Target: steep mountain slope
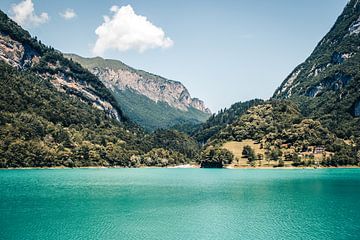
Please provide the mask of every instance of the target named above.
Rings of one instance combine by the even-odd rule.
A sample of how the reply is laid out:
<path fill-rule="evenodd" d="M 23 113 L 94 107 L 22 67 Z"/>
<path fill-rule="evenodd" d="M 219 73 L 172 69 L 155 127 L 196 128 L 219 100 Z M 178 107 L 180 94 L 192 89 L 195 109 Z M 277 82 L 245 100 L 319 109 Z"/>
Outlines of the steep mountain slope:
<path fill-rule="evenodd" d="M 65 166 L 70 167 L 93 166 L 117 166 L 136 167 L 141 165 L 156 166 L 164 166 L 183 163 L 194 160 L 199 154 L 199 147 L 196 142 L 184 134 L 174 131 L 158 131 L 150 135 L 146 135 L 139 129 L 127 122 L 123 123 L 108 117 L 103 111 L 83 102 L 79 99 L 59 91 L 48 81 L 28 71 L 20 71 L 0 61 L 0 167 L 44 167 Z"/>
<path fill-rule="evenodd" d="M 174 81 L 140 70 L 134 69 L 117 60 L 109 60 L 98 57 L 94 58 L 85 58 L 72 54 L 66 54 L 67 58 L 79 63 L 101 79 L 100 80 L 112 91 L 114 96 L 121 105 L 124 112 L 131 119 L 147 129 L 152 130 L 159 128 L 166 128 L 173 125 L 184 122 L 204 122 L 210 115 L 210 110 L 205 107 L 203 101 L 191 97 L 187 89 L 179 82 Z"/>
<path fill-rule="evenodd" d="M 122 165 L 130 164 L 129 157 L 136 152 L 131 149 L 137 149 L 141 153 L 146 149 L 134 130 L 130 132 L 128 127 L 113 119 L 107 117 L 102 111 L 82 102 L 79 98 L 75 98 L 58 91 L 50 82 L 28 71 L 21 72 L 0 61 L 0 167 L 26 167 L 37 166 L 41 167 L 60 166 L 70 166 Z"/>
<path fill-rule="evenodd" d="M 309 117 L 319 119 L 323 124 L 336 133 L 339 137 L 348 138 L 352 136 L 360 136 L 360 44 L 360 0 L 350 0 L 347 5 L 328 34 L 322 39 L 308 59 L 303 63 L 296 67 L 275 92 L 273 98 L 278 99 L 290 99 L 296 101 L 299 105 L 303 114 Z"/>
<path fill-rule="evenodd" d="M 28 32 L 23 29 L 10 19 L 8 18 L 6 14 L 0 11 L 0 60 L 1 60 L 18 69 L 31 71 L 42 78 L 50 81 L 55 86 L 57 90 L 79 98 L 83 101 L 105 111 L 107 115 L 120 121 L 125 119 L 119 106 L 114 98 L 102 82 L 88 71 L 84 69 L 79 65 L 63 57 L 61 53 L 50 47 L 47 47 L 35 38 L 32 38 Z"/>

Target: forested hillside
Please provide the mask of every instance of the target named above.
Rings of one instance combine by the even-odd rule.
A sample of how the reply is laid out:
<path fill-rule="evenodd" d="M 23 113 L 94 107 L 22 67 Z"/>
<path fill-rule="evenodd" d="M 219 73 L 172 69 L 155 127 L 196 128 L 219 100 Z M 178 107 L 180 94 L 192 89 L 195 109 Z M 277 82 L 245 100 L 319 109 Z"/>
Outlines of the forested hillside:
<path fill-rule="evenodd" d="M 283 166 L 283 161 L 289 161 L 292 165 L 311 164 L 317 163 L 324 165 L 355 165 L 359 163 L 360 158 L 358 144 L 359 139 L 350 142 L 346 142 L 338 137 L 318 121 L 303 116 L 295 103 L 288 101 L 269 101 L 250 108 L 242 115 L 230 124 L 220 129 L 217 134 L 211 137 L 203 149 L 224 148 L 233 152 L 241 151 L 237 157 L 248 159 L 246 164 L 250 164 L 254 161 L 269 160 L 276 161 L 276 164 Z"/>
<path fill-rule="evenodd" d="M 249 109 L 251 107 L 263 103 L 263 100 L 257 99 L 244 102 L 239 102 L 234 104 L 228 109 L 224 109 L 220 110 L 217 114 L 213 114 L 205 123 L 194 126 L 188 125 L 188 131 L 198 142 L 204 143 L 210 138 L 216 134 L 219 130 L 227 125 L 232 123 Z M 181 126 L 178 126 L 178 128 L 186 128 L 186 124 Z"/>
<path fill-rule="evenodd" d="M 151 135 L 144 133 L 142 129 L 130 121 L 123 115 L 121 107 L 111 93 L 99 79 L 81 66 L 63 57 L 62 53 L 46 46 L 20 27 L 0 11 L 0 146 L 0 167 L 44 167 L 65 166 L 69 167 L 92 166 L 112 166 L 135 167 L 143 165 L 156 166 L 165 166 L 184 163 L 194 159 L 199 155 L 199 148 L 197 143 L 184 134 L 174 131 L 159 131 Z"/>
<path fill-rule="evenodd" d="M 108 116 L 105 112 L 84 103 L 79 99 L 57 91 L 51 83 L 27 71 L 21 72 L 4 63 L 0 62 L 0 167 L 30 167 L 35 166 L 42 167 L 65 166 L 71 167 L 88 166 L 122 166 L 133 167 L 142 165 L 159 166 L 164 166 L 188 162 L 197 156 L 199 149 L 197 143 L 183 134 L 173 131 L 160 131 L 152 135 L 145 135 L 141 129 L 130 123 L 122 123 Z M 183 142 L 183 146 L 178 144 Z"/>
<path fill-rule="evenodd" d="M 105 111 L 110 117 L 118 119 L 119 121 L 126 120 L 123 115 L 120 107 L 110 92 L 100 80 L 78 64 L 75 63 L 63 57 L 62 53 L 50 47 L 46 46 L 36 38 L 32 38 L 30 34 L 15 23 L 4 13 L 0 10 L 0 59 L 19 70 L 26 70 L 30 71 L 44 79 L 48 80 L 55 86 L 58 91 L 66 92 L 66 94 L 74 96 Z"/>

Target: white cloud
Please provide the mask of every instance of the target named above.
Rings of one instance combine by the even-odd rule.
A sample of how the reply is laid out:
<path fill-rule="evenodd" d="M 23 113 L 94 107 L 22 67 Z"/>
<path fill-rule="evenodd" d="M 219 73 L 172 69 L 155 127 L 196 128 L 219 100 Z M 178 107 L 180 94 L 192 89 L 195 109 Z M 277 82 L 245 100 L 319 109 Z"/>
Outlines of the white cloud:
<path fill-rule="evenodd" d="M 64 11 L 66 12 L 60 13 L 59 13 L 61 17 L 62 17 L 66 20 L 69 20 L 74 18 L 78 15 L 76 13 L 73 9 L 69 9 L 69 8 Z"/>
<path fill-rule="evenodd" d="M 145 17 L 136 14 L 131 6 L 127 5 L 120 8 L 117 6 L 112 6 L 110 10 L 113 14 L 113 16 L 104 16 L 104 21 L 96 30 L 97 40 L 93 49 L 93 53 L 96 55 L 102 55 L 106 50 L 113 49 L 120 51 L 125 51 L 133 49 L 142 52 L 149 49 L 158 48 L 166 48 L 170 47 L 175 43 L 168 37 L 166 37 L 164 32 L 161 28 L 154 25 Z"/>
<path fill-rule="evenodd" d="M 25 0 L 21 2 L 13 5 L 11 11 L 13 15 L 11 16 L 13 20 L 17 22 L 19 25 L 26 26 L 37 26 L 46 22 L 49 20 L 49 15 L 45 12 L 41 13 L 40 15 L 36 15 L 34 11 L 34 5 L 32 1 L 33 0 Z"/>

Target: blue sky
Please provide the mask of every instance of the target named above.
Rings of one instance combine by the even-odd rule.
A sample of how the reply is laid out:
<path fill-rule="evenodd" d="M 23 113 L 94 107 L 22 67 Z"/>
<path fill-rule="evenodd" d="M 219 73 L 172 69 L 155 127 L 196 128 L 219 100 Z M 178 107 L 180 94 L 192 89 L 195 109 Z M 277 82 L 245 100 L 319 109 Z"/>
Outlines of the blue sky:
<path fill-rule="evenodd" d="M 137 15 L 145 16 L 151 24 L 163 30 L 165 37 L 172 41 L 164 48 L 164 44 L 141 52 L 137 49 L 120 50 L 115 48 L 101 52 L 102 57 L 120 60 L 133 67 L 151 72 L 173 80 L 181 81 L 189 90 L 192 96 L 201 98 L 213 112 L 237 102 L 257 98 L 268 99 L 293 68 L 306 59 L 316 45 L 332 26 L 348 0 L 303 0 L 299 1 L 279 0 L 234 0 L 210 1 L 200 0 L 196 1 L 184 0 L 180 1 L 158 0 L 63 0 L 59 1 L 33 0 L 35 14 L 47 13 L 48 18 L 39 21 L 37 26 L 31 25 L 25 27 L 30 33 L 37 36 L 44 43 L 64 52 L 76 53 L 85 56 L 94 56 L 93 49 L 97 40 L 96 29 L 104 22 L 103 15 L 111 17 L 115 12 L 110 12 L 110 8 L 115 5 L 119 7 L 130 5 Z M 12 6 L 23 0 L 0 0 L 0 9 L 11 15 Z M 66 20 L 58 14 L 69 8 L 75 11 L 76 17 Z"/>

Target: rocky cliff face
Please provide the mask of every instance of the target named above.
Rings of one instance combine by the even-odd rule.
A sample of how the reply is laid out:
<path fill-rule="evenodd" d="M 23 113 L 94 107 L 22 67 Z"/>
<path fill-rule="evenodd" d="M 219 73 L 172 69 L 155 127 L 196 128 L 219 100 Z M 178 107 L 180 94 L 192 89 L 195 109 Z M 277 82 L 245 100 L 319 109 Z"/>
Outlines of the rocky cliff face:
<path fill-rule="evenodd" d="M 29 46 L 25 46 L 21 43 L 4 34 L 0 33 L 0 59 L 10 65 L 19 69 L 23 69 L 27 67 L 29 67 L 34 63 L 38 63 L 39 61 L 39 55 L 36 51 L 32 50 Z"/>
<path fill-rule="evenodd" d="M 4 13 L 0 11 L 0 60 L 20 70 L 28 70 L 32 71 L 43 78 L 50 81 L 57 90 L 78 98 L 85 102 L 94 106 L 94 107 L 105 111 L 107 115 L 116 119 L 120 120 L 122 114 L 114 99 L 111 99 L 111 93 L 103 94 L 107 90 L 98 79 L 84 69 L 64 58 L 61 53 L 45 46 L 29 35 L 29 33 L 22 29 L 15 23 L 9 19 Z"/>
<path fill-rule="evenodd" d="M 275 92 L 273 97 L 279 99 L 291 99 L 297 101 L 302 109 L 303 113 L 311 117 L 320 118 L 324 120 L 329 128 L 336 130 L 339 126 L 344 125 L 343 127 L 349 129 L 349 134 L 357 131 L 356 127 L 351 130 L 359 121 L 359 107 L 358 103 L 360 99 L 360 0 L 350 0 L 347 4 L 343 12 L 338 18 L 336 22 L 329 32 L 319 43 L 306 61 L 298 66 L 294 70 L 285 80 Z M 343 135 L 342 131 L 339 130 L 338 134 Z M 349 124 L 349 128 L 344 126 Z"/>
<path fill-rule="evenodd" d="M 113 90 L 117 89 L 120 90 L 131 90 L 147 97 L 155 102 L 164 102 L 175 108 L 186 112 L 191 107 L 205 113 L 211 114 L 209 109 L 205 107 L 205 105 L 203 101 L 196 98 L 192 98 L 190 94 L 183 84 L 179 82 L 166 79 L 162 77 L 139 70 L 133 69 L 119 61 L 111 60 L 106 60 L 98 57 L 96 58 L 84 58 L 73 54 L 69 54 L 65 56 L 79 63 L 85 67 L 95 75 L 98 76 L 107 87 Z"/>

